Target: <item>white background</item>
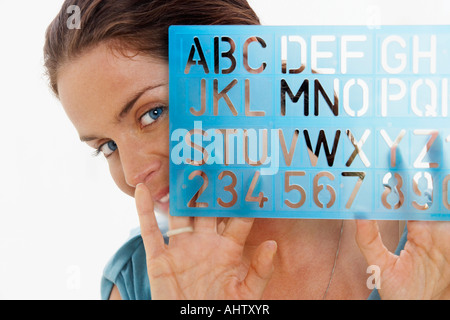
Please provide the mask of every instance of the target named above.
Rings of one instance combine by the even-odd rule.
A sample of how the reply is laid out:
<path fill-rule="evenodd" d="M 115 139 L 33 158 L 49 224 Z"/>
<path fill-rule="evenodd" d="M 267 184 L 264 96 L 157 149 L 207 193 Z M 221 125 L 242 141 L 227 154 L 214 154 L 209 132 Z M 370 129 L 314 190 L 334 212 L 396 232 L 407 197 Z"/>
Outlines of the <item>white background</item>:
<path fill-rule="evenodd" d="M 100 299 L 100 275 L 107 260 L 127 237 L 130 230 L 138 225 L 133 199 L 124 195 L 117 189 L 109 175 L 106 161 L 101 157 L 95 158 L 91 156 L 92 150 L 80 142 L 76 132 L 66 117 L 63 110 L 48 88 L 43 68 L 42 49 L 45 29 L 59 10 L 63 1 L 49 0 L 0 0 L 0 219 L 0 299 Z M 353 25 L 396 24 L 450 24 L 450 0 L 385 0 L 381 1 L 345 0 L 250 0 L 251 4 L 265 25 L 318 25 L 349 24 Z"/>

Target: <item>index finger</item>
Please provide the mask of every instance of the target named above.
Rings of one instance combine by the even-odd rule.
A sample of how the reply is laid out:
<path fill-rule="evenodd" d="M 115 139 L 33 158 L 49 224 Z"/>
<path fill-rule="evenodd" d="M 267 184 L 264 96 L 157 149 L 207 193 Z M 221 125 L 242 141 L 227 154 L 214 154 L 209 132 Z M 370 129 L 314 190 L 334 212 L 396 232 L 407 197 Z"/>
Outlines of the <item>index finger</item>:
<path fill-rule="evenodd" d="M 135 199 L 142 237 L 147 257 L 148 258 L 153 258 L 159 255 L 164 249 L 164 239 L 158 225 L 154 211 L 153 199 L 152 198 L 149 189 L 143 184 L 137 184 L 135 191 Z"/>

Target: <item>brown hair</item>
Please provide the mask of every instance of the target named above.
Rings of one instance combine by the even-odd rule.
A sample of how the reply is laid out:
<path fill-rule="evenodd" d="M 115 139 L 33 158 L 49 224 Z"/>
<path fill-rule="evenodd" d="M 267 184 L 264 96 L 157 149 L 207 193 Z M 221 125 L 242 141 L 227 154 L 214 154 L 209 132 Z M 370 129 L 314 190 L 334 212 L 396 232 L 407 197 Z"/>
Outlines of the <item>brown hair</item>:
<path fill-rule="evenodd" d="M 116 49 L 123 53 L 125 49 L 147 54 L 157 58 L 168 59 L 168 26 L 173 25 L 217 25 L 224 24 L 247 25 L 260 24 L 259 19 L 246 0 L 103 0 L 66 0 L 57 16 L 47 28 L 44 49 L 44 59 L 47 75 L 53 92 L 58 96 L 57 75 L 59 68 L 65 63 L 78 57 L 86 51 L 102 43 L 108 43 L 112 49 Z M 80 29 L 70 29 L 67 25 L 67 19 L 71 16 L 67 12 L 68 6 L 75 5 L 80 8 Z"/>

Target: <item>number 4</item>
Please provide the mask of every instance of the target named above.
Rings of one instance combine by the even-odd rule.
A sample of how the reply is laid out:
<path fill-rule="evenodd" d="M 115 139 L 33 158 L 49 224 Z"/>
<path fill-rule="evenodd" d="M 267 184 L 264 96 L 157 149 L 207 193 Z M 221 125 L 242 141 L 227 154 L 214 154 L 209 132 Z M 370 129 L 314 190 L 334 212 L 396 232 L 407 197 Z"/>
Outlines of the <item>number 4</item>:
<path fill-rule="evenodd" d="M 255 188 L 260 175 L 260 171 L 256 171 L 253 177 L 252 181 L 245 198 L 245 201 L 250 202 L 259 202 L 259 207 L 263 209 L 264 203 L 264 202 L 268 201 L 268 197 L 264 197 L 264 193 L 260 192 L 257 197 L 252 196 L 253 192 Z"/>

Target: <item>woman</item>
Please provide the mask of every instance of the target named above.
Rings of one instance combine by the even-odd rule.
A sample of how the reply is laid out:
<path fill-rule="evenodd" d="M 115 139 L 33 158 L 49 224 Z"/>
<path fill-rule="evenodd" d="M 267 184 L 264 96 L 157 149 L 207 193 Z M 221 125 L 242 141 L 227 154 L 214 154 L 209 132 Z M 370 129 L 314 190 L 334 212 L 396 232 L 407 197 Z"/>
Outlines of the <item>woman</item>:
<path fill-rule="evenodd" d="M 112 178 L 122 191 L 135 198 L 140 224 L 140 234 L 135 235 L 120 249 L 107 266 L 102 284 L 102 297 L 113 299 L 363 299 L 369 298 L 367 264 L 377 266 L 381 271 L 379 295 L 387 299 L 450 299 L 450 222 L 409 222 L 403 236 L 398 221 L 359 221 L 264 219 L 237 218 L 219 219 L 208 217 L 169 217 L 169 233 L 164 237 L 155 219 L 154 210 L 169 214 L 169 148 L 167 30 L 170 25 L 197 24 L 259 24 L 258 17 L 244 0 L 146 0 L 103 1 L 71 0 L 64 3 L 58 15 L 47 30 L 44 55 L 51 86 L 83 141 L 107 158 Z M 72 4 L 81 8 L 80 30 L 67 28 L 67 9 Z M 378 298 L 376 290 L 370 297 Z"/>

